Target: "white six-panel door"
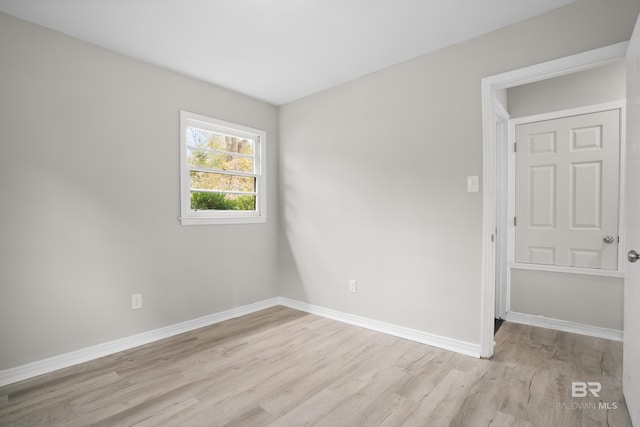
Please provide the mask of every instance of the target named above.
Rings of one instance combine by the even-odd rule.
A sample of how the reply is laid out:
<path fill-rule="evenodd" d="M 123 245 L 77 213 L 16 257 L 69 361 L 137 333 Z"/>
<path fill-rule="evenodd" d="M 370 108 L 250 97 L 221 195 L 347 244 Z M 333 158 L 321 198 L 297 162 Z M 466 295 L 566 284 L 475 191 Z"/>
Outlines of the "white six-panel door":
<path fill-rule="evenodd" d="M 620 109 L 518 125 L 515 129 L 516 137 L 515 196 L 515 262 L 617 270 L 618 264 Z"/>

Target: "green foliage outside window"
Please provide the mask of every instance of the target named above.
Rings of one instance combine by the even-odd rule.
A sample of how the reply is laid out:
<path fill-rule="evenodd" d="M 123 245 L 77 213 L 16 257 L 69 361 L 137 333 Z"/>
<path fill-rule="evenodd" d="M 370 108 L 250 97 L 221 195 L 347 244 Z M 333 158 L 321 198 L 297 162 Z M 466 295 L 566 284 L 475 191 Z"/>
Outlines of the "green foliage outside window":
<path fill-rule="evenodd" d="M 191 196 L 191 209 L 198 210 L 255 210 L 255 196 L 249 195 L 230 196 L 225 194 L 215 193 L 210 193 L 194 192 Z"/>

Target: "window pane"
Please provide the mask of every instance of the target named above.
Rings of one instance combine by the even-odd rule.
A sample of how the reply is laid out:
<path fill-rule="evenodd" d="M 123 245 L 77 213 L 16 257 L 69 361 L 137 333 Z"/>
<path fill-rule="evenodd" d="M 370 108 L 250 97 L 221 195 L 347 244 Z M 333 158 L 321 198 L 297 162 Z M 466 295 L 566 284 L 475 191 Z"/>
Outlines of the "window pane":
<path fill-rule="evenodd" d="M 255 192 L 255 177 L 247 177 L 213 173 L 192 171 L 190 172 L 191 182 L 190 189 L 199 189 L 225 191 Z"/>
<path fill-rule="evenodd" d="M 254 155 L 254 141 L 237 137 L 229 136 L 213 132 L 192 127 L 187 127 L 187 145 L 195 147 L 209 148 L 215 150 L 250 155 Z"/>
<path fill-rule="evenodd" d="M 196 210 L 230 210 L 253 211 L 255 210 L 255 196 L 251 195 L 233 195 L 217 193 L 211 193 L 193 192 L 191 195 L 191 209 Z"/>
<path fill-rule="evenodd" d="M 231 155 L 213 153 L 201 150 L 189 149 L 187 151 L 187 158 L 188 164 L 193 166 L 233 171 L 238 171 L 250 173 L 254 173 L 253 163 L 253 159 L 245 157 L 238 157 Z"/>

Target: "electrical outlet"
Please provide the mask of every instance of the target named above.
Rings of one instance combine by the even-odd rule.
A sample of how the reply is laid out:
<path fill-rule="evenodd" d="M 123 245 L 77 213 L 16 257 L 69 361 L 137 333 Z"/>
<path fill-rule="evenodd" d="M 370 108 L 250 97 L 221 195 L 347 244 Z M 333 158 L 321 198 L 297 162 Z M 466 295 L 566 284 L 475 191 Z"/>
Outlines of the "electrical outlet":
<path fill-rule="evenodd" d="M 357 293 L 357 282 L 355 279 L 351 279 L 350 281 L 349 279 L 349 292 L 352 293 Z"/>
<path fill-rule="evenodd" d="M 132 310 L 134 310 L 142 308 L 142 294 L 132 294 L 131 299 L 131 306 Z"/>

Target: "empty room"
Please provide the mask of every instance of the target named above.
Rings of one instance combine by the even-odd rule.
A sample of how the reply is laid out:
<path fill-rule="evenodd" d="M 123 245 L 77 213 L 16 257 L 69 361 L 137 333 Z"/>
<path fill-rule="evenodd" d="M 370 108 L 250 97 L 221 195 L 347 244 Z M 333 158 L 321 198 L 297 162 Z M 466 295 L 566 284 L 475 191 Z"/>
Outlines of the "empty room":
<path fill-rule="evenodd" d="M 0 426 L 640 426 L 640 182 L 640 0 L 327 0 L 128 0 L 0 0 Z"/>

